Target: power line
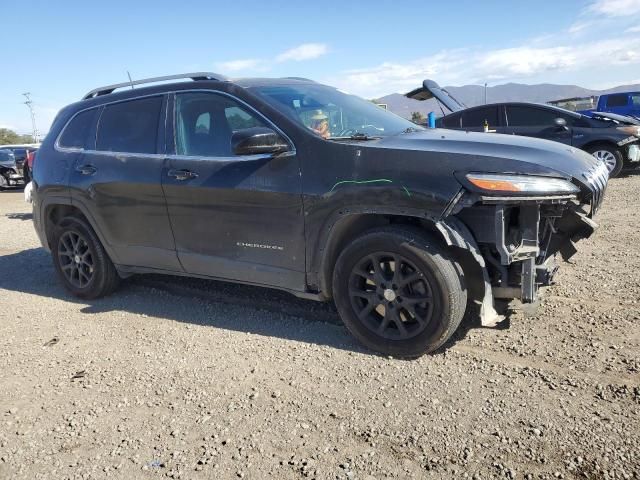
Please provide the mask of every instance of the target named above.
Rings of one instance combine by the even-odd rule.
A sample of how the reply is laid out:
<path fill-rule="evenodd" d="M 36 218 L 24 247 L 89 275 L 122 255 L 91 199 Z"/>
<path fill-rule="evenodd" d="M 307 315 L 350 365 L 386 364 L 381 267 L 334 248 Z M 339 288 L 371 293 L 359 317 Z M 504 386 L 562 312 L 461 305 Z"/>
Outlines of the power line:
<path fill-rule="evenodd" d="M 33 103 L 30 97 L 30 91 L 22 94 L 26 99 L 24 103 L 29 109 L 31 117 L 32 125 L 32 136 L 35 143 L 40 143 L 39 133 L 36 124 L 35 113 L 33 107 Z"/>

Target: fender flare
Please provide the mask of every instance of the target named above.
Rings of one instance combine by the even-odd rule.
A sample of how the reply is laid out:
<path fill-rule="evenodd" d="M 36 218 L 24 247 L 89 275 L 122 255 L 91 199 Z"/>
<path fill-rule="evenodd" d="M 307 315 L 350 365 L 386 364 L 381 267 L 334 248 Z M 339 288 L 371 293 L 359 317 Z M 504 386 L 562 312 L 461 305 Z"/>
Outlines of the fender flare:
<path fill-rule="evenodd" d="M 98 237 L 110 258 L 114 264 L 118 264 L 118 258 L 113 249 L 105 240 L 104 236 L 99 228 L 97 223 L 87 208 L 82 203 L 67 196 L 50 196 L 43 201 L 40 207 L 40 216 L 42 223 L 42 230 L 46 241 L 47 227 L 46 223 L 48 220 L 47 210 L 51 207 L 60 205 L 64 206 L 73 207 L 80 211 L 80 212 Z"/>

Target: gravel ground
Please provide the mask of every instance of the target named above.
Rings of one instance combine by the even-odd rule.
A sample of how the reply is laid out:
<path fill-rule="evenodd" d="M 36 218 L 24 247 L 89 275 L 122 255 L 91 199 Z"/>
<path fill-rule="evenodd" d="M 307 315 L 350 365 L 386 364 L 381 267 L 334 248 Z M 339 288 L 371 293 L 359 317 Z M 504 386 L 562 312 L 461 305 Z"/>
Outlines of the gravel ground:
<path fill-rule="evenodd" d="M 382 357 L 363 349 L 348 335 L 331 306 L 304 301 L 271 290 L 212 282 L 156 277 L 133 277 L 109 298 L 87 303 L 68 296 L 55 277 L 50 258 L 39 246 L 22 192 L 0 192 L 0 479 L 79 478 L 359 478 L 640 478 L 640 198 L 640 175 L 612 180 L 595 237 L 581 243 L 571 265 L 566 263 L 535 314 L 514 313 L 506 330 L 471 328 L 469 322 L 442 351 L 411 362 Z"/>

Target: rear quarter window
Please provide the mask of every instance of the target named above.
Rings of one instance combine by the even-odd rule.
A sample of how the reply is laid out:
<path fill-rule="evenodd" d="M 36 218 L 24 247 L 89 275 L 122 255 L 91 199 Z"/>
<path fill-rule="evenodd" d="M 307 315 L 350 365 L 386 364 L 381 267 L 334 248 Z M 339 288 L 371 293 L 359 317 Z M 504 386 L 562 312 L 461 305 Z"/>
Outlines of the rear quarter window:
<path fill-rule="evenodd" d="M 461 116 L 460 114 L 453 114 L 442 118 L 442 126 L 445 128 L 460 128 L 461 126 L 460 122 Z"/>
<path fill-rule="evenodd" d="M 496 106 L 492 107 L 479 108 L 463 112 L 462 117 L 462 128 L 474 128 L 483 127 L 486 121 L 490 127 L 495 127 L 498 123 L 498 110 Z"/>
<path fill-rule="evenodd" d="M 90 135 L 99 109 L 95 108 L 80 113 L 74 116 L 64 129 L 58 143 L 60 147 L 66 148 L 93 149 L 93 142 L 91 142 Z"/>

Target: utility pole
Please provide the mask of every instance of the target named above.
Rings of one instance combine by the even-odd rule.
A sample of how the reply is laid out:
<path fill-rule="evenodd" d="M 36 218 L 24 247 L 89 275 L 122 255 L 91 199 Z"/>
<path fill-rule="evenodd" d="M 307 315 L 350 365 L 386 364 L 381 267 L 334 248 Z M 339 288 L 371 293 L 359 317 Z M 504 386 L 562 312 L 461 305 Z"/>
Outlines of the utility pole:
<path fill-rule="evenodd" d="M 29 109 L 31 117 L 32 125 L 32 136 L 35 143 L 40 143 L 39 134 L 36 124 L 35 113 L 33 107 L 33 103 L 30 97 L 30 91 L 22 94 L 27 99 L 24 103 Z"/>

